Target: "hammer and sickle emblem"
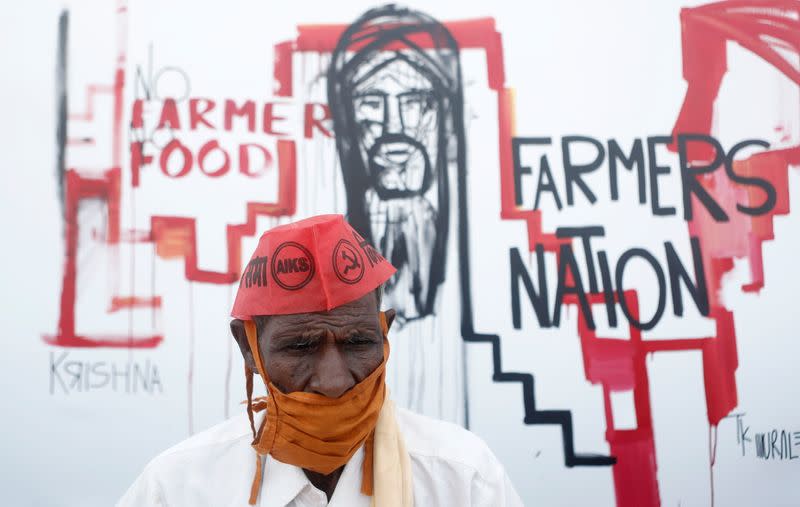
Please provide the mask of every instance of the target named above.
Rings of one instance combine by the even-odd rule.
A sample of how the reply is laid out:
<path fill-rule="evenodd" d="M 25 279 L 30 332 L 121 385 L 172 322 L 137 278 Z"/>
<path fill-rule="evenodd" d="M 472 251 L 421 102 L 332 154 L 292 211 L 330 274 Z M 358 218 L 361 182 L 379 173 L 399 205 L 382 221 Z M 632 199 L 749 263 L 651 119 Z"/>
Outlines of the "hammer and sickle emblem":
<path fill-rule="evenodd" d="M 341 253 L 343 259 L 347 260 L 350 263 L 344 267 L 344 272 L 345 276 L 351 269 L 357 269 L 360 265 L 356 256 L 348 254 L 348 250 L 343 249 L 342 254 Z"/>

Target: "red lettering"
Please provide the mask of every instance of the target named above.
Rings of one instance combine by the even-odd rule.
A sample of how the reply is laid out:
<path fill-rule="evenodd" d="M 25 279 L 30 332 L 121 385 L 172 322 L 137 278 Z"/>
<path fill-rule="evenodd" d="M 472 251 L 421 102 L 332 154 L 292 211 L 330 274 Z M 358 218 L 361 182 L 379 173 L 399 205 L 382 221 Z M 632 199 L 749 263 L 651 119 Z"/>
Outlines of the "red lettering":
<path fill-rule="evenodd" d="M 208 176 L 214 178 L 223 176 L 230 170 L 230 158 L 227 152 L 219 146 L 218 141 L 212 140 L 204 144 L 200 149 L 198 155 L 198 164 L 202 172 Z M 205 158 L 214 149 L 220 150 L 224 157 L 224 161 L 220 168 L 210 172 L 205 170 Z"/>
<path fill-rule="evenodd" d="M 264 104 L 263 113 L 263 129 L 264 133 L 277 136 L 286 136 L 287 134 L 283 132 L 274 131 L 274 122 L 286 120 L 286 117 L 282 116 L 278 116 L 274 114 L 274 106 L 279 105 L 285 105 L 280 103 L 268 103 L 270 102 Z"/>
<path fill-rule="evenodd" d="M 246 101 L 241 107 L 238 107 L 234 101 L 226 98 L 224 109 L 224 129 L 230 131 L 232 128 L 233 116 L 245 116 L 247 120 L 248 129 L 251 133 L 255 131 L 255 103 L 251 100 Z"/>
<path fill-rule="evenodd" d="M 179 178 L 184 176 L 189 173 L 192 165 L 192 155 L 189 149 L 176 139 L 172 139 L 162 151 L 160 158 L 160 166 L 161 170 L 166 176 L 174 178 Z M 180 150 L 183 160 L 183 165 L 180 171 L 175 174 L 170 174 L 167 167 L 170 157 L 176 149 Z"/>
<path fill-rule="evenodd" d="M 177 107 L 174 99 L 169 98 L 164 100 L 161 114 L 157 128 L 165 128 L 168 124 L 171 129 L 181 129 Z"/>
<path fill-rule="evenodd" d="M 144 143 L 138 141 L 131 143 L 131 183 L 133 187 L 138 187 L 140 182 L 140 172 L 142 166 L 150 164 L 152 161 L 152 155 L 144 155 L 143 151 L 144 147 Z"/>
<path fill-rule="evenodd" d="M 140 99 L 136 99 L 133 104 L 131 124 L 131 128 L 135 129 L 139 128 L 143 128 L 143 120 L 142 116 L 143 112 L 143 101 Z"/>
<path fill-rule="evenodd" d="M 323 122 L 329 120 L 331 118 L 330 109 L 326 104 L 316 103 L 306 103 L 304 109 L 304 134 L 305 138 L 310 139 L 313 137 L 313 129 L 316 127 L 325 137 L 332 137 L 331 133 L 323 124 Z M 323 114 L 321 118 L 315 118 L 314 111 L 319 108 L 321 108 Z"/>
<path fill-rule="evenodd" d="M 239 168 L 241 173 L 251 177 L 259 177 L 272 166 L 273 160 L 271 153 L 267 149 L 260 145 L 252 143 L 242 143 L 239 148 Z M 259 149 L 263 155 L 264 159 L 263 164 L 259 170 L 255 171 L 250 171 L 250 158 L 249 149 L 250 147 Z"/>
<path fill-rule="evenodd" d="M 215 108 L 215 103 L 213 100 L 202 98 L 194 98 L 189 100 L 190 106 L 190 128 L 195 130 L 200 123 L 211 129 L 215 128 L 210 122 L 205 119 L 205 115 Z M 202 104 L 203 106 L 202 110 L 198 107 Z"/>

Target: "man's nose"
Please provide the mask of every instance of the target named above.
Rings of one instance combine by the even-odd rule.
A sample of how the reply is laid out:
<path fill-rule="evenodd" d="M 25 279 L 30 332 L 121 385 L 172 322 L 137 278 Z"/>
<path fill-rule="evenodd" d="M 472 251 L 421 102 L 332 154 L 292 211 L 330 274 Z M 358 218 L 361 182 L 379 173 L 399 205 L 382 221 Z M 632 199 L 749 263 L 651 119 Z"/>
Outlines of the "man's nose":
<path fill-rule="evenodd" d="M 386 131 L 389 133 L 400 133 L 402 130 L 402 125 L 399 101 L 395 95 L 391 95 L 387 97 L 386 124 Z"/>
<path fill-rule="evenodd" d="M 354 386 L 356 382 L 338 346 L 331 339 L 324 344 L 317 361 L 314 374 L 309 382 L 308 387 L 311 392 L 332 398 L 338 398 Z"/>

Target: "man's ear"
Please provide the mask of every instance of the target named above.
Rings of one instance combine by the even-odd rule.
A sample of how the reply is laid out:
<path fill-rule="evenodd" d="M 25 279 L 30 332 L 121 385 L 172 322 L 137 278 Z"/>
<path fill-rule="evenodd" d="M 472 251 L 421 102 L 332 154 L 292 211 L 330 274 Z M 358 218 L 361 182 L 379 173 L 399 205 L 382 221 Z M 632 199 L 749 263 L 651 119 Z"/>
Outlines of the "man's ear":
<path fill-rule="evenodd" d="M 390 329 L 394 320 L 396 315 L 396 311 L 393 309 L 389 309 L 385 311 L 384 312 L 387 328 L 387 330 Z"/>
<path fill-rule="evenodd" d="M 243 320 L 237 319 L 233 319 L 230 324 L 231 332 L 238 345 L 246 366 L 248 368 L 255 374 L 258 375 L 258 370 L 255 365 L 254 358 L 250 349 Z"/>

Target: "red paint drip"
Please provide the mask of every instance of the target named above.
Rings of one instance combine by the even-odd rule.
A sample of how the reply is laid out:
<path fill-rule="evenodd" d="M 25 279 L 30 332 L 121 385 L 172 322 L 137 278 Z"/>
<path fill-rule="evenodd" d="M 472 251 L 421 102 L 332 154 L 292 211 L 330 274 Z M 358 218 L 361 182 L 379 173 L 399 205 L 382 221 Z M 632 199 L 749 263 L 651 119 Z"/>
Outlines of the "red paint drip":
<path fill-rule="evenodd" d="M 120 236 L 120 169 L 124 144 L 123 105 L 126 57 L 127 10 L 123 0 L 117 4 L 117 29 L 118 49 L 113 85 L 92 84 L 87 89 L 86 111 L 69 117 L 72 121 L 95 121 L 95 97 L 102 92 L 113 95 L 111 169 L 97 175 L 74 169 L 67 171 L 65 178 L 65 257 L 58 329 L 56 334 L 42 337 L 49 344 L 70 347 L 115 347 L 148 348 L 157 346 L 163 339 L 162 335 L 135 336 L 130 329 L 127 336 L 108 333 L 97 335 L 82 335 L 75 330 L 75 312 L 77 267 L 76 260 L 79 234 L 78 209 L 81 201 L 86 199 L 101 200 L 106 206 L 108 221 L 105 237 L 107 244 L 154 242 L 156 254 L 164 258 L 184 258 L 186 280 L 210 283 L 227 284 L 237 281 L 240 273 L 242 237 L 255 235 L 257 216 L 285 216 L 294 214 L 296 207 L 296 149 L 293 141 L 279 140 L 277 144 L 279 175 L 278 201 L 274 203 L 246 202 L 246 223 L 227 225 L 227 241 L 228 263 L 226 271 L 220 272 L 200 270 L 197 264 L 197 246 L 195 236 L 195 220 L 181 217 L 151 216 L 150 231 L 127 231 Z M 162 304 L 159 296 L 144 297 L 114 294 L 109 305 L 109 311 L 148 307 L 156 311 Z"/>
<path fill-rule="evenodd" d="M 111 312 L 115 312 L 122 309 L 141 308 L 161 308 L 162 304 L 161 296 L 147 297 L 132 296 L 126 297 L 113 296 L 111 300 L 111 305 L 108 311 Z"/>
<path fill-rule="evenodd" d="M 606 423 L 606 439 L 609 444 L 611 455 L 615 456 L 617 461 L 613 468 L 613 475 L 617 505 L 626 507 L 655 506 L 660 504 L 657 477 L 657 470 L 648 377 L 645 361 L 651 342 L 643 342 L 640 330 L 629 324 L 629 340 L 598 338 L 596 331 L 590 329 L 586 319 L 578 304 L 577 296 L 571 295 L 563 302 L 578 306 L 578 333 L 580 338 L 586 377 L 589 382 L 602 385 Z M 633 391 L 637 428 L 620 430 L 615 429 L 609 394 L 617 391 Z M 635 290 L 624 291 L 625 302 L 634 319 L 639 320 L 638 299 Z M 604 294 L 589 294 L 588 299 L 590 305 L 605 303 Z M 614 302 L 619 303 L 616 293 Z"/>
<path fill-rule="evenodd" d="M 714 472 L 714 466 L 716 461 L 718 429 L 717 425 L 710 425 L 708 437 L 709 441 L 709 465 L 710 507 L 714 507 L 715 501 Z"/>
<path fill-rule="evenodd" d="M 195 349 L 195 336 L 194 321 L 195 315 L 193 297 L 193 283 L 189 281 L 188 304 L 188 336 L 189 340 L 188 347 L 189 351 L 188 355 L 187 390 L 187 403 L 188 431 L 191 436 L 194 433 L 193 428 L 193 398 Z"/>
<path fill-rule="evenodd" d="M 152 348 L 156 346 L 164 339 L 159 335 L 144 335 L 112 334 L 84 335 L 77 332 L 75 325 L 75 303 L 77 295 L 76 283 L 77 275 L 77 258 L 79 231 L 78 210 L 82 200 L 92 200 L 105 202 L 107 212 L 107 228 L 105 232 L 106 241 L 110 245 L 118 244 L 120 239 L 119 216 L 120 184 L 120 168 L 113 168 L 98 174 L 89 176 L 72 169 L 67 171 L 65 177 L 65 202 L 64 231 L 65 255 L 60 304 L 60 311 L 57 334 L 43 336 L 44 341 L 49 344 L 67 347 L 114 347 Z M 134 297 L 117 297 L 116 302 L 112 299 L 111 308 L 113 312 L 116 306 L 130 303 L 128 307 L 144 306 L 144 300 Z"/>
<path fill-rule="evenodd" d="M 78 272 L 77 257 L 80 224 L 78 220 L 78 213 L 81 202 L 85 200 L 99 200 L 105 204 L 107 216 L 105 240 L 108 245 L 120 244 L 120 178 L 123 140 L 123 105 L 126 53 L 127 11 L 124 1 L 120 0 L 117 6 L 118 49 L 113 85 L 92 84 L 87 87 L 85 112 L 67 116 L 72 121 L 93 122 L 95 118 L 95 99 L 100 94 L 111 94 L 113 98 L 112 139 L 112 152 L 109 169 L 97 173 L 73 168 L 66 171 L 65 178 L 64 238 L 65 252 L 57 334 L 42 336 L 47 344 L 69 347 L 151 348 L 157 346 L 164 339 L 160 334 L 144 335 L 105 333 L 88 335 L 77 332 L 75 325 L 75 303 L 78 296 L 76 282 Z M 160 305 L 160 298 L 140 298 L 134 295 L 128 296 L 113 295 L 108 311 L 115 311 L 119 309 Z"/>
<path fill-rule="evenodd" d="M 716 172 L 699 181 L 732 219 L 728 222 L 716 222 L 704 212 L 696 213 L 688 226 L 690 234 L 699 238 L 704 257 L 703 262 L 709 277 L 709 295 L 712 317 L 716 322 L 716 335 L 703 341 L 704 378 L 709 422 L 714 427 L 737 405 L 735 377 L 738 362 L 733 315 L 726 310 L 720 298 L 722 276 L 733 268 L 733 258 L 747 257 L 751 271 L 751 282 L 742 287 L 744 291 L 757 292 L 765 285 L 762 249 L 763 242 L 774 238 L 773 223 L 775 216 L 789 214 L 788 165 L 800 163 L 800 146 L 788 149 L 761 152 L 743 160 L 734 162 L 734 171 L 745 176 L 757 176 L 770 182 L 778 192 L 776 206 L 766 214 L 753 217 L 738 212 L 735 207 L 737 201 L 746 205 L 759 205 L 765 197 L 755 190 L 747 191 Z M 726 43 L 735 42 L 759 56 L 800 86 L 800 70 L 792 65 L 777 52 L 778 47 L 800 56 L 800 6 L 797 1 L 771 0 L 763 2 L 743 1 L 719 2 L 681 11 L 683 55 L 683 74 L 688 86 L 683 105 L 673 130 L 673 136 L 683 133 L 711 134 L 711 122 L 714 106 L 727 66 Z M 690 145 L 688 155 L 691 162 L 707 162 L 712 158 L 710 147 L 702 143 Z"/>

